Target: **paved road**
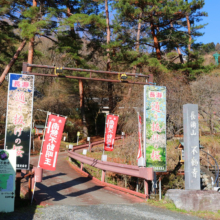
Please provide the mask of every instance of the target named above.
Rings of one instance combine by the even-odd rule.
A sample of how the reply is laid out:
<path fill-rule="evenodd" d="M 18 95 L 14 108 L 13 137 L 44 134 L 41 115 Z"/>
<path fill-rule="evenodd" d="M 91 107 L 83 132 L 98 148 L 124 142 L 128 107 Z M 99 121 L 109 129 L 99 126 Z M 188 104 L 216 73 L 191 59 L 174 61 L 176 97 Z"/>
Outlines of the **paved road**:
<path fill-rule="evenodd" d="M 150 206 L 143 202 L 143 200 L 133 196 L 128 195 L 124 193 L 116 191 L 108 187 L 105 187 L 98 185 L 90 179 L 82 176 L 70 167 L 67 161 L 67 153 L 60 153 L 58 159 L 57 167 L 56 171 L 44 171 L 43 178 L 43 182 L 36 185 L 35 197 L 38 202 L 42 202 L 50 205 L 39 209 L 36 213 L 31 213 L 21 219 L 44 219 L 67 220 L 71 219 L 78 220 L 131 220 L 140 220 L 144 219 L 157 220 L 199 220 L 199 218 L 194 217 L 172 212 L 168 210 L 158 208 Z M 37 165 L 38 157 L 31 157 L 31 164 Z M 17 215 L 15 219 L 20 219 L 21 215 Z"/>
<path fill-rule="evenodd" d="M 83 177 L 78 173 L 70 167 L 67 161 L 67 153 L 63 152 L 64 153 L 59 153 L 56 171 L 50 171 L 44 170 L 42 183 L 36 183 L 35 197 L 38 202 L 43 202 L 47 204 L 66 205 L 85 205 L 108 204 L 130 204 L 143 202 L 143 200 L 112 189 L 108 187 L 104 187 L 95 183 L 89 178 Z M 38 157 L 31 157 L 31 164 L 37 165 Z"/>

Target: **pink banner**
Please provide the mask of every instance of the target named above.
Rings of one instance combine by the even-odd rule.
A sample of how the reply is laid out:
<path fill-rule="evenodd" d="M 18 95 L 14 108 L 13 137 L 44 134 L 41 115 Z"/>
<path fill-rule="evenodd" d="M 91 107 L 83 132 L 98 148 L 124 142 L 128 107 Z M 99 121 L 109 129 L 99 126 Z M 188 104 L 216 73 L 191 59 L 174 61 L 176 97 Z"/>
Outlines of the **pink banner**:
<path fill-rule="evenodd" d="M 142 122 L 141 117 L 142 116 L 138 115 L 138 131 L 139 143 L 138 154 L 137 158 L 140 159 L 138 158 L 142 157 L 142 149 L 141 134 L 141 130 Z"/>
<path fill-rule="evenodd" d="M 56 170 L 56 166 L 59 149 L 63 131 L 66 119 L 64 117 L 60 117 L 55 115 L 49 115 L 46 132 L 45 135 L 45 140 L 43 144 L 42 154 L 41 155 L 40 159 L 39 166 L 44 169 L 54 171 Z"/>
<path fill-rule="evenodd" d="M 117 128 L 118 118 L 120 117 L 112 115 L 108 114 L 106 120 L 105 137 L 104 150 L 107 151 L 113 151 L 114 145 L 115 136 Z"/>

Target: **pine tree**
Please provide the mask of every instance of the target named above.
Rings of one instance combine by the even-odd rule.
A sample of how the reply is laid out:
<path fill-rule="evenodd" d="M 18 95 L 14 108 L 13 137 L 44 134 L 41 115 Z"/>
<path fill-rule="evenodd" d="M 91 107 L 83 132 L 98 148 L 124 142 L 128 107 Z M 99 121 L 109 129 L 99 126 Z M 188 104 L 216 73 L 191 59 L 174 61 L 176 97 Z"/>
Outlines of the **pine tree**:
<path fill-rule="evenodd" d="M 121 10 L 121 16 L 125 17 L 131 21 L 133 20 L 137 20 L 141 19 L 144 24 L 149 24 L 151 36 L 153 40 L 153 44 L 151 46 L 155 48 L 156 52 L 157 59 L 161 60 L 161 48 L 166 46 L 167 42 L 170 42 L 170 36 L 174 37 L 174 31 L 168 34 L 168 31 L 171 29 L 175 30 L 175 32 L 179 32 L 174 28 L 169 26 L 175 26 L 177 21 L 181 21 L 183 19 L 188 15 L 194 18 L 199 16 L 203 16 L 205 14 L 199 12 L 195 14 L 197 10 L 201 8 L 204 4 L 204 0 L 194 0 L 189 3 L 182 0 L 169 1 L 167 0 L 142 0 L 138 1 L 132 0 L 133 1 L 123 0 L 119 0 L 116 5 L 120 12 Z M 189 38 L 193 35 L 191 34 L 187 36 Z M 141 13 L 141 18 L 139 17 Z"/>
<path fill-rule="evenodd" d="M 1 46 L 0 61 L 0 70 L 2 74 L 0 78 L 0 84 L 4 81 L 5 77 L 14 64 L 23 48 L 25 47 L 26 41 L 21 39 L 19 35 L 15 30 L 17 29 L 18 18 L 15 16 L 15 12 L 18 8 L 15 2 L 11 0 L 5 1 L 0 0 L 0 42 Z M 17 4 L 19 4 L 19 0 L 18 2 Z"/>

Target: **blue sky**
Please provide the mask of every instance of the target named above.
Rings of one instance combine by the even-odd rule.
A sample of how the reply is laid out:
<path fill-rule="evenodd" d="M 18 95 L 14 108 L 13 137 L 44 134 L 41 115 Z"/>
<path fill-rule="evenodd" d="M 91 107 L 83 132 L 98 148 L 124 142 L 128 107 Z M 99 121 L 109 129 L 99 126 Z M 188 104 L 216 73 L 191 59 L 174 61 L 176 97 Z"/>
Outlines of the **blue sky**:
<path fill-rule="evenodd" d="M 215 44 L 220 43 L 220 0 L 205 0 L 205 5 L 202 11 L 204 11 L 208 13 L 208 17 L 204 17 L 203 21 L 201 23 L 203 24 L 208 23 L 208 24 L 205 28 L 200 31 L 206 34 L 202 35 L 204 36 L 198 38 L 196 42 L 198 43 L 201 42 L 205 44 L 207 43 L 214 42 Z"/>

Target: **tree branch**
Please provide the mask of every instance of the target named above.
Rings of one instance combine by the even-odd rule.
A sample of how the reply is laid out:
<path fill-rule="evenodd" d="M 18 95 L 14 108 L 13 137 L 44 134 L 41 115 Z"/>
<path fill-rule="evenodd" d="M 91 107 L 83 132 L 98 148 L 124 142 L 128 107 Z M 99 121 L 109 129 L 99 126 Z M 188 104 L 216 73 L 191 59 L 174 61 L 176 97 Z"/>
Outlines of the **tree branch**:
<path fill-rule="evenodd" d="M 54 43 L 58 43 L 59 42 L 51 38 L 46 35 L 38 33 L 36 33 L 36 34 L 46 38 L 54 42 Z"/>
<path fill-rule="evenodd" d="M 13 65 L 17 59 L 20 53 L 26 44 L 26 40 L 24 40 L 20 45 L 18 49 L 9 63 L 5 68 L 0 78 L 0 86 L 4 80 L 10 69 Z"/>

